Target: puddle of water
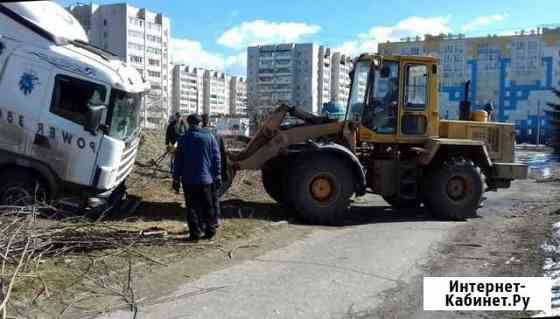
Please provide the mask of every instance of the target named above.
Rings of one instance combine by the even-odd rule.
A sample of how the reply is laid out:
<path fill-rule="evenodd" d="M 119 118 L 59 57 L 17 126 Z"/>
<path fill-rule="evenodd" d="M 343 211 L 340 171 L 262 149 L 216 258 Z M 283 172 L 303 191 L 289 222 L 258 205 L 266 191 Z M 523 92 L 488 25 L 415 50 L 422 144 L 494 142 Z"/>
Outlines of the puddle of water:
<path fill-rule="evenodd" d="M 534 152 L 516 151 L 516 161 L 518 162 L 527 164 L 529 167 L 529 177 L 536 179 L 544 179 L 552 177 L 553 170 L 557 169 L 560 170 L 560 155 L 556 154 L 552 154 L 543 152 Z"/>

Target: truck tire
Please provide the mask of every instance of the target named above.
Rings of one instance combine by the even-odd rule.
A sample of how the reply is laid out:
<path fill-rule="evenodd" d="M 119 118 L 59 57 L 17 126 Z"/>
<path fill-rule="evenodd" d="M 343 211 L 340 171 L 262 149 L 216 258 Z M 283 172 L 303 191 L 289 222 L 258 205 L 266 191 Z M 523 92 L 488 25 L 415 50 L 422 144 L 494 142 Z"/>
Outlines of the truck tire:
<path fill-rule="evenodd" d="M 418 208 L 421 206 L 421 201 L 418 199 L 409 199 L 399 198 L 398 195 L 393 195 L 391 196 L 383 196 L 383 199 L 389 204 L 393 207 L 398 209 L 401 208 L 407 209 Z"/>
<path fill-rule="evenodd" d="M 463 159 L 454 159 L 444 163 L 442 167 L 433 172 L 428 176 L 427 183 L 423 188 L 425 193 L 426 202 L 427 206 L 436 217 L 454 220 L 463 220 L 469 217 L 474 217 L 481 201 L 484 188 L 484 178 L 480 168 L 471 161 L 467 161 Z"/>
<path fill-rule="evenodd" d="M 29 206 L 38 203 L 44 203 L 49 201 L 49 192 L 45 183 L 39 178 L 34 175 L 32 171 L 18 168 L 12 169 L 0 173 L 0 181 L 2 181 L 0 188 L 0 205 L 11 206 Z"/>
<path fill-rule="evenodd" d="M 296 210 L 302 218 L 309 222 L 314 224 L 335 225 L 342 221 L 342 217 L 349 207 L 351 197 L 355 191 L 355 177 L 351 168 L 344 160 L 332 155 L 325 154 L 320 156 L 311 156 L 304 158 L 302 162 L 299 162 L 290 174 L 289 178 L 290 200 Z"/>

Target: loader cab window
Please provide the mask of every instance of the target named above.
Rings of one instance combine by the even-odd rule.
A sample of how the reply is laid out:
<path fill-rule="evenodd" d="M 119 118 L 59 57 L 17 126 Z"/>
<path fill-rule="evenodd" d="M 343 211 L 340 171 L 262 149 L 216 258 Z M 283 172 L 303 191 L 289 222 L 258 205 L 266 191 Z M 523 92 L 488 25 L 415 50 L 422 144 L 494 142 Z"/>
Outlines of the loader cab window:
<path fill-rule="evenodd" d="M 417 112 L 425 112 L 428 101 L 427 91 L 428 93 L 428 69 L 426 65 L 416 64 L 406 65 L 405 94 L 404 108 L 405 113 L 401 121 L 401 129 L 403 134 L 410 135 L 425 135 L 427 128 L 427 119 L 425 115 Z"/>
<path fill-rule="evenodd" d="M 56 75 L 55 80 L 54 91 L 50 109 L 52 113 L 78 124 L 84 125 L 86 116 L 89 106 L 100 105 L 105 104 L 106 96 L 106 88 L 102 85 L 63 75 Z"/>
<path fill-rule="evenodd" d="M 399 88 L 399 64 L 396 62 L 385 61 L 382 66 L 374 71 L 373 86 L 370 91 L 368 98 L 368 102 L 365 107 L 364 111 L 362 124 L 374 132 L 381 134 L 394 134 L 396 131 L 398 112 Z"/>
<path fill-rule="evenodd" d="M 426 65 L 408 65 L 406 68 L 406 73 L 405 102 L 405 107 L 408 109 L 412 109 L 425 110 L 427 103 L 427 94 L 428 74 Z"/>
<path fill-rule="evenodd" d="M 355 121 L 359 122 L 361 121 L 364 108 L 365 97 L 369 74 L 370 72 L 370 63 L 365 61 L 356 64 L 354 70 L 352 75 L 351 73 L 352 83 L 348 107 L 347 111 L 347 116 L 346 120 L 351 121 Z"/>

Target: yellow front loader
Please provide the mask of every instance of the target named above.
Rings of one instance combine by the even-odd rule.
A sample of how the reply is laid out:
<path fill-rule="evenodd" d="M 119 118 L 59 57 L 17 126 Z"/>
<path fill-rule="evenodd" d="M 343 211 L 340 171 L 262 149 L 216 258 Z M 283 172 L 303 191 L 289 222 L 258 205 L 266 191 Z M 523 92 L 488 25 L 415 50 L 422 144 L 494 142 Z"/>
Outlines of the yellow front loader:
<path fill-rule="evenodd" d="M 512 180 L 527 178 L 527 165 L 514 163 L 514 147 L 515 133 L 513 124 L 486 122 L 480 111 L 472 114 L 477 120 L 450 121 L 440 120 L 438 100 L 438 60 L 430 57 L 364 55 L 356 59 L 351 75 L 352 83 L 345 122 L 337 122 L 303 112 L 293 107 L 281 106 L 269 115 L 243 152 L 229 155 L 233 170 L 261 169 L 264 187 L 273 199 L 299 212 L 304 218 L 313 223 L 335 224 L 347 210 L 352 196 L 362 196 L 369 192 L 380 195 L 390 204 L 399 208 L 414 208 L 423 205 L 438 217 L 459 220 L 475 215 L 485 192 L 509 187 Z M 286 127 L 282 124 L 288 115 L 299 120 L 299 124 Z"/>

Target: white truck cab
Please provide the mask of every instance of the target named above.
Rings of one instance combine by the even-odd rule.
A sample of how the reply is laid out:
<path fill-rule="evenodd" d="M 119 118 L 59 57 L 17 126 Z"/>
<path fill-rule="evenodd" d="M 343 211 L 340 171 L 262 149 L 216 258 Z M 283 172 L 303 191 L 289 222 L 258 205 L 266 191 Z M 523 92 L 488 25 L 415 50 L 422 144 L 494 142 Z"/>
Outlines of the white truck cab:
<path fill-rule="evenodd" d="M 47 200 L 56 199 L 77 208 L 105 207 L 119 199 L 124 189 L 124 183 L 133 168 L 139 142 L 141 109 L 144 93 L 150 86 L 133 67 L 129 66 L 110 53 L 89 44 L 84 30 L 73 16 L 53 1 L 0 3 L 0 205 L 22 205 L 34 200 Z"/>

